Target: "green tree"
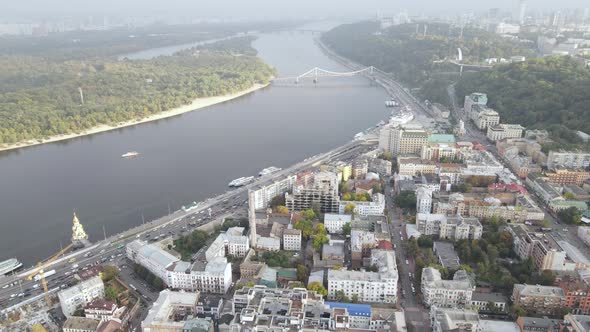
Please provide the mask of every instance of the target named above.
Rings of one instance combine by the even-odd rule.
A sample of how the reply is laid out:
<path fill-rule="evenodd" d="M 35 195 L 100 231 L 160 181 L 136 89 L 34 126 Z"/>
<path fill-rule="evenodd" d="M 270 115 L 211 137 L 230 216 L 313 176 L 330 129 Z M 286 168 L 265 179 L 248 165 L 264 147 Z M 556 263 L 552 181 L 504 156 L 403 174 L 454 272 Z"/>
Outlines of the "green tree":
<path fill-rule="evenodd" d="M 416 196 L 414 192 L 412 191 L 403 191 L 395 198 L 395 202 L 398 207 L 405 209 L 411 210 L 415 210 L 416 204 Z"/>
<path fill-rule="evenodd" d="M 358 303 L 359 301 L 358 295 L 357 294 L 353 294 L 351 297 L 350 301 L 353 303 Z"/>
<path fill-rule="evenodd" d="M 351 222 L 348 222 L 344 224 L 342 230 L 343 230 L 343 234 L 346 235 L 350 235 L 351 233 L 352 225 L 351 227 Z"/>
<path fill-rule="evenodd" d="M 285 206 L 280 205 L 275 207 L 274 206 L 273 211 L 276 213 L 284 214 L 288 214 L 289 212 L 288 208 Z"/>
<path fill-rule="evenodd" d="M 116 301 L 118 297 L 118 294 L 117 289 L 111 286 L 107 286 L 105 289 L 105 299 L 111 301 Z"/>
<path fill-rule="evenodd" d="M 307 289 L 313 291 L 314 291 L 323 296 L 327 295 L 328 292 L 322 284 L 323 283 L 317 282 L 311 282 L 313 283 L 309 283 Z"/>
<path fill-rule="evenodd" d="M 559 220 L 567 224 L 577 224 L 581 223 L 581 215 L 577 208 L 573 207 L 572 207 L 565 209 L 561 210 L 557 213 Z"/>
<path fill-rule="evenodd" d="M 119 275 L 119 271 L 116 266 L 108 265 L 104 267 L 102 272 L 101 273 L 102 280 L 106 282 L 110 281 L 117 277 Z"/>
<path fill-rule="evenodd" d="M 345 214 L 351 214 L 349 215 L 355 214 L 356 205 L 353 203 L 349 203 L 345 205 L 345 209 L 344 210 Z"/>
<path fill-rule="evenodd" d="M 430 236 L 422 235 L 417 239 L 417 243 L 419 247 L 426 248 L 432 248 L 433 244 L 433 241 L 431 237 Z"/>
<path fill-rule="evenodd" d="M 340 290 L 335 293 L 335 298 L 336 302 L 350 303 L 350 300 L 345 294 L 342 290 Z"/>
<path fill-rule="evenodd" d="M 304 283 L 300 281 L 295 281 L 297 282 L 293 282 L 289 283 L 289 288 L 293 289 L 294 288 L 305 288 L 305 287 Z"/>
<path fill-rule="evenodd" d="M 301 230 L 302 234 L 304 238 L 309 239 L 313 234 L 313 225 L 312 220 L 308 219 L 300 219 L 294 224 L 294 228 L 300 230 Z"/>
<path fill-rule="evenodd" d="M 564 198 L 567 200 L 571 200 L 575 199 L 575 195 L 573 193 L 569 192 L 565 192 L 564 194 Z"/>
<path fill-rule="evenodd" d="M 304 282 L 306 281 L 308 277 L 308 273 L 307 269 L 304 265 L 300 264 L 298 265 L 297 266 L 297 277 L 299 281 Z"/>
<path fill-rule="evenodd" d="M 269 204 L 270 207 L 273 208 L 279 206 L 285 206 L 285 200 L 284 195 L 278 195 L 274 197 L 273 197 L 270 203 Z"/>

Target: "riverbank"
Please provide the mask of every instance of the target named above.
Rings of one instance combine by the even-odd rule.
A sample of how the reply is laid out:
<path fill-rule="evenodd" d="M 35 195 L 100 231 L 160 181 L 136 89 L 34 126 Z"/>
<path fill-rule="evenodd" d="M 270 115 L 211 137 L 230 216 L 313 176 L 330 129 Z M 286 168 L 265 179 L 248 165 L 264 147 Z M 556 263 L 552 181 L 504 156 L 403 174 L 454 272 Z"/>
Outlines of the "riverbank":
<path fill-rule="evenodd" d="M 83 131 L 79 133 L 74 133 L 70 134 L 53 136 L 46 139 L 34 140 L 29 140 L 17 143 L 0 146 L 0 151 L 6 151 L 43 144 L 66 140 L 95 134 L 108 131 L 126 127 L 133 126 L 149 122 L 163 119 L 183 114 L 235 99 L 251 93 L 268 86 L 270 83 L 265 84 L 255 84 L 251 87 L 245 90 L 236 93 L 218 96 L 199 98 L 195 99 L 192 103 L 152 115 L 141 119 L 137 119 L 119 123 L 113 126 L 107 125 L 100 125 Z"/>

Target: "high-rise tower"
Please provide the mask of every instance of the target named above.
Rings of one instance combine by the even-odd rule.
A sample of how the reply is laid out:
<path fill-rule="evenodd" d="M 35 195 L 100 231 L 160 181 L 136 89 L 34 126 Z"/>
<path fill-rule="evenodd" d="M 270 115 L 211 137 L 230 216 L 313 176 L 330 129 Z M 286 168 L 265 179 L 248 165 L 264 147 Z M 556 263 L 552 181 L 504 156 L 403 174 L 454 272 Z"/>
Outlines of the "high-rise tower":
<path fill-rule="evenodd" d="M 523 25 L 525 21 L 526 10 L 527 4 L 526 5 L 526 0 L 519 0 L 519 18 L 518 16 L 519 22 L 522 26 Z"/>
<path fill-rule="evenodd" d="M 250 238 L 250 245 L 252 248 L 256 248 L 256 241 L 257 237 L 256 226 L 255 203 L 255 195 L 254 191 L 250 190 L 248 192 L 249 204 L 248 213 L 249 211 L 249 216 Z"/>

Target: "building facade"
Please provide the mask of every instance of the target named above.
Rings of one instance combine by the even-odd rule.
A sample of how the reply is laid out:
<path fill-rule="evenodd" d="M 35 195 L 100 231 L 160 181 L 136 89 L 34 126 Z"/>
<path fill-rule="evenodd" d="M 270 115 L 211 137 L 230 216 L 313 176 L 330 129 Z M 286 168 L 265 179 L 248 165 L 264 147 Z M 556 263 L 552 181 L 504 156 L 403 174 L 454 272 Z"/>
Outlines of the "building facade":
<path fill-rule="evenodd" d="M 565 296 L 564 292 L 561 288 L 552 286 L 531 285 L 523 284 L 515 284 L 513 289 L 512 298 L 513 303 L 531 313 L 552 315 L 560 311 L 564 304 Z"/>
<path fill-rule="evenodd" d="M 254 201 L 253 204 L 255 209 L 258 210 L 266 208 L 272 199 L 277 196 L 283 195 L 287 192 L 292 190 L 297 181 L 297 175 L 290 175 L 285 178 L 274 182 L 268 185 L 263 186 L 253 189 L 253 197 Z"/>
<path fill-rule="evenodd" d="M 449 216 L 442 214 L 418 213 L 416 217 L 416 222 L 419 233 L 426 235 L 435 235 L 442 239 L 446 239 L 454 241 L 465 239 L 469 239 L 473 240 L 480 239 L 483 231 L 483 227 L 477 218 L 463 217 L 459 215 L 455 216 Z"/>
<path fill-rule="evenodd" d="M 487 135 L 488 139 L 495 142 L 503 139 L 510 138 L 521 138 L 523 132 L 525 128 L 518 124 L 499 124 L 494 126 L 488 126 Z"/>
<path fill-rule="evenodd" d="M 86 305 L 96 299 L 104 298 L 104 284 L 99 276 L 95 276 L 72 287 L 58 292 L 58 296 L 62 310 L 62 311 L 66 317 L 71 317 L 77 309 L 81 309 Z"/>
<path fill-rule="evenodd" d="M 283 232 L 283 250 L 290 251 L 297 251 L 301 250 L 301 243 L 302 237 L 301 230 L 295 229 L 285 229 Z"/>
<path fill-rule="evenodd" d="M 452 280 L 443 280 L 439 270 L 429 267 L 423 269 L 422 273 L 421 286 L 423 302 L 427 307 L 434 306 L 438 307 L 461 308 L 468 306 L 471 302 L 472 295 L 475 288 L 466 271 L 460 270 L 455 273 Z"/>

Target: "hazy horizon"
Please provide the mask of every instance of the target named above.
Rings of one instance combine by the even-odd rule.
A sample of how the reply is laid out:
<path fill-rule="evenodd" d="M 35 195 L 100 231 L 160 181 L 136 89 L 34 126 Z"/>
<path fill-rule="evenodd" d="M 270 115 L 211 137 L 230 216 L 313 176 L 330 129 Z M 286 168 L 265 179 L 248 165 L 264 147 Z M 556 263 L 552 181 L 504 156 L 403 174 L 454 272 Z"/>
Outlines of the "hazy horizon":
<path fill-rule="evenodd" d="M 467 0 L 454 0 L 442 2 L 435 2 L 431 0 L 416 0 L 411 3 L 399 0 L 377 0 L 355 1 L 324 0 L 320 1 L 304 0 L 295 1 L 261 0 L 242 1 L 238 0 L 220 0 L 212 2 L 181 0 L 158 1 L 150 0 L 126 0 L 122 1 L 108 0 L 81 3 L 73 0 L 46 0 L 14 1 L 0 0 L 3 9 L 1 15 L 4 19 L 12 17 L 26 18 L 31 17 L 59 17 L 85 15 L 150 16 L 163 16 L 192 17 L 269 19 L 274 18 L 317 17 L 368 16 L 378 14 L 389 14 L 405 10 L 414 15 L 431 15 L 436 14 L 445 15 L 483 11 L 490 8 L 499 8 L 513 11 L 518 5 L 518 0 L 498 0 L 494 2 L 478 2 Z M 550 0 L 527 0 L 527 9 L 532 10 L 552 10 L 590 7 L 587 0 L 564 0 L 557 2 Z"/>

